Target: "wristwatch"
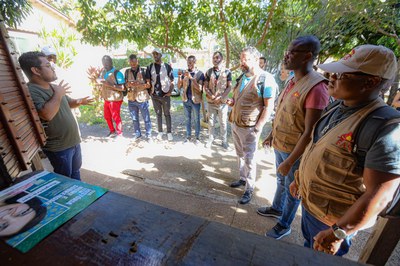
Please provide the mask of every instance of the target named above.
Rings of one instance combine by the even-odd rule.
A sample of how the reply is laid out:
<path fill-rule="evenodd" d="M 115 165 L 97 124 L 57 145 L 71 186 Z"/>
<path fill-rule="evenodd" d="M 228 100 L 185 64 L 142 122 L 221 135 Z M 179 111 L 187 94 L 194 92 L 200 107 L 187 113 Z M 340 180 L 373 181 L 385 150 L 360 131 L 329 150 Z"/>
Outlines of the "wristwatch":
<path fill-rule="evenodd" d="M 336 238 L 340 240 L 345 239 L 347 236 L 346 232 L 342 229 L 336 224 L 333 224 L 331 228 L 332 228 L 333 231 Z"/>

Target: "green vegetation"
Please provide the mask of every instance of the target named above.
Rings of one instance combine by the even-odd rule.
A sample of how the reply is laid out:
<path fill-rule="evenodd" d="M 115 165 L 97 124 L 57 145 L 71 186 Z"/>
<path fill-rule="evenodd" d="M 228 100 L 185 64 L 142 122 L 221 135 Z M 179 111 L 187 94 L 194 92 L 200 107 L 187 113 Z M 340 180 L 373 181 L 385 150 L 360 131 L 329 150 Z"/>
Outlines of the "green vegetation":
<path fill-rule="evenodd" d="M 103 117 L 103 112 L 101 111 L 96 111 L 96 106 L 90 105 L 86 105 L 84 106 L 80 106 L 79 109 L 81 113 L 81 115 L 77 118 L 78 122 L 83 123 L 90 125 L 100 124 L 105 126 L 106 125 L 105 121 Z"/>
<path fill-rule="evenodd" d="M 0 19 L 4 20 L 6 25 L 15 28 L 29 15 L 32 9 L 30 2 L 27 0 L 12 0 L 14 1 L 6 0 L 0 0 Z"/>

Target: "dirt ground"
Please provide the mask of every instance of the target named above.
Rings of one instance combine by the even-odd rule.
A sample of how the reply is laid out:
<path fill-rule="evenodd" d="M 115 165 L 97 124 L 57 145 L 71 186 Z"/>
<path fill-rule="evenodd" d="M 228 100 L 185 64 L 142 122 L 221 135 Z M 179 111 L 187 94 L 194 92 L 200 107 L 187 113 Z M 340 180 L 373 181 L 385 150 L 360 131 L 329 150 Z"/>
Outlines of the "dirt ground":
<path fill-rule="evenodd" d="M 82 180 L 86 182 L 104 187 L 116 192 L 130 196 L 185 213 L 198 216 L 262 235 L 276 224 L 276 219 L 263 217 L 256 214 L 257 208 L 268 204 L 272 201 L 276 187 L 274 156 L 270 151 L 258 150 L 256 157 L 258 161 L 256 190 L 252 201 L 246 205 L 241 205 L 236 202 L 243 193 L 243 188 L 233 189 L 229 187 L 230 183 L 238 178 L 238 173 L 235 154 L 229 128 L 229 141 L 232 149 L 227 151 L 220 146 L 221 142 L 217 139 L 211 149 L 204 148 L 208 133 L 206 128 L 201 128 L 201 146 L 193 143 L 182 144 L 185 137 L 185 120 L 181 102 L 173 101 L 172 108 L 172 118 L 174 141 L 168 142 L 165 135 L 162 141 L 155 140 L 151 143 L 140 141 L 132 141 L 133 133 L 132 123 L 126 105 L 122 106 L 123 127 L 124 137 L 115 139 L 105 137 L 108 133 L 108 128 L 99 125 L 91 126 L 81 124 L 83 161 L 82 172 Z M 371 231 L 370 229 L 358 233 L 354 239 L 351 251 L 344 257 L 356 261 Z M 300 226 L 301 214 L 300 208 L 292 226 L 292 234 L 280 240 L 303 245 Z M 387 265 L 397 265 L 400 260 L 399 251 L 395 253 Z M 156 137 L 156 118 L 152 116 L 153 137 Z M 266 131 L 270 130 L 270 125 L 266 125 L 262 137 L 266 135 Z M 142 132 L 145 126 L 141 120 Z M 400 249 L 399 244 L 396 251 Z"/>

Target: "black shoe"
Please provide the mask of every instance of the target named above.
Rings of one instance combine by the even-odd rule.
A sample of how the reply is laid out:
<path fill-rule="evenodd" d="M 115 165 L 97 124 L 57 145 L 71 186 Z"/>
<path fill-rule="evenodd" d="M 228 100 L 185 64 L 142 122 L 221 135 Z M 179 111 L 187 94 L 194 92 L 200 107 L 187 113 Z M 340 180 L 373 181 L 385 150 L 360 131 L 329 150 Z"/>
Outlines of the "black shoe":
<path fill-rule="evenodd" d="M 291 232 L 291 228 L 286 228 L 281 225 L 282 224 L 277 223 L 273 228 L 265 233 L 265 236 L 274 238 L 278 240 L 285 236 L 289 235 Z"/>
<path fill-rule="evenodd" d="M 257 213 L 260 215 L 268 217 L 273 217 L 278 219 L 282 216 L 282 212 L 276 210 L 271 207 L 260 207 L 262 208 L 258 208 Z"/>
<path fill-rule="evenodd" d="M 246 204 L 250 202 L 251 201 L 253 192 L 250 190 L 246 190 L 242 197 L 238 202 L 238 203 L 242 204 Z"/>
<path fill-rule="evenodd" d="M 246 181 L 240 179 L 240 180 L 232 182 L 230 185 L 230 187 L 234 188 L 242 186 L 245 186 L 246 185 Z"/>

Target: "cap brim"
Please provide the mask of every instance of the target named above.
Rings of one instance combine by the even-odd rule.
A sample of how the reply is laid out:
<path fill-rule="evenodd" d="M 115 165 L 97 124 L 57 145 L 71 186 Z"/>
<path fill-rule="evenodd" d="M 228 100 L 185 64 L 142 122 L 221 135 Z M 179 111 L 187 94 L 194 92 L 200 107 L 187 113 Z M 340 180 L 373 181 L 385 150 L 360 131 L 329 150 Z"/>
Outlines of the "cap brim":
<path fill-rule="evenodd" d="M 339 62 L 334 62 L 330 63 L 317 65 L 317 67 L 321 69 L 326 72 L 333 73 L 338 73 L 355 72 L 359 72 L 359 70 L 349 67 L 338 61 Z"/>

